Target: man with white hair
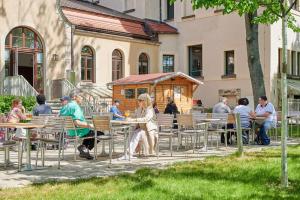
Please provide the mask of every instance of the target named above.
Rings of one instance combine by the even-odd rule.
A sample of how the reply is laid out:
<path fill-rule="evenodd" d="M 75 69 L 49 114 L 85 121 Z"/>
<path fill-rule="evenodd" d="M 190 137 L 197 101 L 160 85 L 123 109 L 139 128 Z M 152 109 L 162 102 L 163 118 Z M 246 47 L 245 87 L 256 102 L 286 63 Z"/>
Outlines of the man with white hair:
<path fill-rule="evenodd" d="M 214 105 L 213 109 L 213 113 L 231 113 L 231 109 L 230 108 L 227 104 L 228 104 L 228 99 L 226 97 L 222 97 L 220 102 L 215 105 Z"/>
<path fill-rule="evenodd" d="M 228 104 L 228 99 L 226 97 L 222 97 L 220 102 L 215 105 L 214 105 L 213 109 L 213 113 L 231 113 L 231 109 L 230 108 L 227 104 Z M 225 143 L 225 137 L 223 132 L 221 135 L 221 143 Z M 227 134 L 227 138 L 228 144 L 230 143 L 230 134 Z M 233 128 L 233 125 L 231 124 L 227 124 L 227 128 Z M 224 126 L 223 128 L 225 128 Z"/>

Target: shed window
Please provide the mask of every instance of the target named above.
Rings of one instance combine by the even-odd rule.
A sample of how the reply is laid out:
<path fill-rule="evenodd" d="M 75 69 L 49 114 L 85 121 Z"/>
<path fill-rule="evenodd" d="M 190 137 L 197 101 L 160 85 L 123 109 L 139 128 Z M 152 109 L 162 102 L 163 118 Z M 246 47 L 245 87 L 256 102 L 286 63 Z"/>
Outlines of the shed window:
<path fill-rule="evenodd" d="M 135 97 L 135 89 L 125 89 L 125 98 L 128 99 L 134 99 Z"/>
<path fill-rule="evenodd" d="M 140 94 L 148 93 L 148 89 L 146 88 L 138 88 L 137 91 L 137 96 L 142 95 Z"/>

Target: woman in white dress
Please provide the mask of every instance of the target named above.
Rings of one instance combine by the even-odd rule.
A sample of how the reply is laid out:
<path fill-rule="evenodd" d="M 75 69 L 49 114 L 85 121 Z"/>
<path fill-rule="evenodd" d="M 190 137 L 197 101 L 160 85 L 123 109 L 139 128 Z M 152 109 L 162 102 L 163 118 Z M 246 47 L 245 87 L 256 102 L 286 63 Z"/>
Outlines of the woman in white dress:
<path fill-rule="evenodd" d="M 135 130 L 130 141 L 129 147 L 130 149 L 131 158 L 133 158 L 132 156 L 136 149 L 139 144 L 143 145 L 144 153 L 145 155 L 152 154 L 154 153 L 155 145 L 155 138 L 157 137 L 158 129 L 155 112 L 153 108 L 153 106 L 149 94 L 141 94 L 138 98 L 138 102 L 139 106 L 137 110 L 136 111 L 136 117 L 138 118 L 130 118 L 126 120 L 131 121 L 144 122 L 142 123 L 137 125 Z"/>

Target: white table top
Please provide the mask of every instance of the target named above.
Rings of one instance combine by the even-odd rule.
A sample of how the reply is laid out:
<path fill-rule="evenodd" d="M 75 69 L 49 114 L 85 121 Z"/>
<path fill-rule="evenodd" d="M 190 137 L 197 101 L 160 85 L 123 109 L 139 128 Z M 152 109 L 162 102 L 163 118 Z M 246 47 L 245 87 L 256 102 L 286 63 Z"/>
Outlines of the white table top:
<path fill-rule="evenodd" d="M 126 120 L 111 120 L 110 122 L 113 124 L 145 124 L 148 122 L 144 121 L 134 121 L 128 120 L 130 121 Z"/>
<path fill-rule="evenodd" d="M 219 121 L 222 119 L 210 118 L 204 118 L 206 119 L 201 119 L 195 120 L 198 122 L 214 122 Z"/>

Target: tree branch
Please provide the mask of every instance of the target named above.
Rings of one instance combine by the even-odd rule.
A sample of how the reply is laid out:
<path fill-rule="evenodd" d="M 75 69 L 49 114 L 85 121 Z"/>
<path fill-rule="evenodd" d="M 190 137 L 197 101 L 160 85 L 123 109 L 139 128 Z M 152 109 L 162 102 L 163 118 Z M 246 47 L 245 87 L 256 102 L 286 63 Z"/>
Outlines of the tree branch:
<path fill-rule="evenodd" d="M 288 15 L 291 10 L 296 4 L 297 0 L 294 0 L 293 2 L 288 9 L 284 14 L 284 15 Z"/>

